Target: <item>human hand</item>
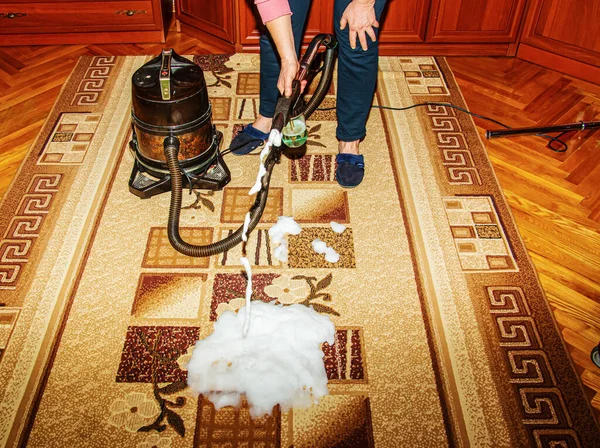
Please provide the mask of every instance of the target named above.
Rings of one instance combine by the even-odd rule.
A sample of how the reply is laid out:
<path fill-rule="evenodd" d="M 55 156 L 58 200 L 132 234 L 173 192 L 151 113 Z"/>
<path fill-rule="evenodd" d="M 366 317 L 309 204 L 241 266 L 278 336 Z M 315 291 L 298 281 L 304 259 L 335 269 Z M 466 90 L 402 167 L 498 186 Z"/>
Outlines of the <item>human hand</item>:
<path fill-rule="evenodd" d="M 349 28 L 350 45 L 352 49 L 356 49 L 356 41 L 357 35 L 363 51 L 367 51 L 368 48 L 366 35 L 369 35 L 372 41 L 376 42 L 376 35 L 373 27 L 380 27 L 376 17 L 374 8 L 375 0 L 353 0 L 345 10 L 340 21 L 340 29 L 344 30 L 347 24 Z"/>
<path fill-rule="evenodd" d="M 300 66 L 298 61 L 295 57 L 290 59 L 282 59 L 280 73 L 277 85 L 277 87 L 282 96 L 290 97 L 292 93 L 292 83 L 298 71 Z"/>
<path fill-rule="evenodd" d="M 292 84 L 299 70 L 300 65 L 297 59 L 293 58 L 294 59 L 282 59 L 281 64 L 281 68 L 279 77 L 277 87 L 279 91 L 283 96 L 288 97 L 292 95 Z M 300 92 L 302 92 L 307 84 L 307 80 L 302 80 L 300 87 Z"/>

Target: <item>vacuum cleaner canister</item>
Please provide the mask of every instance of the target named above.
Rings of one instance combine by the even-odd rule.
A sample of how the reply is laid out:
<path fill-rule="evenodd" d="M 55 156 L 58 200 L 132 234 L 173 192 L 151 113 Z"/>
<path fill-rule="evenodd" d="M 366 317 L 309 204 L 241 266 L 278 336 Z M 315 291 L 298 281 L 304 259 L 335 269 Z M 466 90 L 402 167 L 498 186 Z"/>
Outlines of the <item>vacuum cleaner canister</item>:
<path fill-rule="evenodd" d="M 132 80 L 132 121 L 134 133 L 131 145 L 136 157 L 136 165 L 130 181 L 130 191 L 143 198 L 170 190 L 170 177 L 164 150 L 164 142 L 167 137 L 175 137 L 179 142 L 178 160 L 186 179 L 198 188 L 221 189 L 229 180 L 229 172 L 219 160 L 216 178 L 204 182 L 197 177 L 205 175 L 210 165 L 216 163 L 221 135 L 212 124 L 212 112 L 203 72 L 199 66 L 170 50 L 163 50 L 162 54 L 139 68 L 134 74 Z M 162 180 L 160 189 L 143 174 L 148 174 L 157 180 Z"/>

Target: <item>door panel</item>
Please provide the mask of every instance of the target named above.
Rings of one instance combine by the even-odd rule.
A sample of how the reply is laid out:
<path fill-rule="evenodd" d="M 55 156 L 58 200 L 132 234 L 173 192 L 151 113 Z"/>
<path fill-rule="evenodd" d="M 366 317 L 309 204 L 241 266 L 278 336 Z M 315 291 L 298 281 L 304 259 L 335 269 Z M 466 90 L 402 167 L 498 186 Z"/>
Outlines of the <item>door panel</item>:
<path fill-rule="evenodd" d="M 383 14 L 380 25 L 380 42 L 385 43 L 416 42 L 424 42 L 431 0 L 389 0 Z"/>
<path fill-rule="evenodd" d="M 214 36 L 230 44 L 235 43 L 234 0 L 211 0 L 208 8 L 206 2 L 194 0 L 177 0 L 177 18 L 183 23 L 197 29 Z"/>
<path fill-rule="evenodd" d="M 432 0 L 429 29 L 427 35 L 427 42 L 462 43 L 511 43 L 516 41 L 518 29 L 522 16 L 526 0 Z"/>
<path fill-rule="evenodd" d="M 584 0 L 532 0 L 521 39 L 522 43 L 554 53 L 560 56 L 570 58 L 582 62 L 600 67 L 600 2 Z"/>

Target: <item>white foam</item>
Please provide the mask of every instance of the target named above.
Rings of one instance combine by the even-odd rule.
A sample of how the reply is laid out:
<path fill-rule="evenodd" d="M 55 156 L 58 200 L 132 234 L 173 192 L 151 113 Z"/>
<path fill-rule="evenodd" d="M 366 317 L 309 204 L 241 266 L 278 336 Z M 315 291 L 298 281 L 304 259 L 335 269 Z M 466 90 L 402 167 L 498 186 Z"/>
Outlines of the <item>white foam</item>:
<path fill-rule="evenodd" d="M 214 326 L 214 332 L 207 338 L 196 343 L 188 368 L 188 386 L 197 393 L 205 395 L 212 401 L 217 409 L 228 405 L 238 406 L 242 394 L 246 395 L 252 417 L 271 414 L 274 406 L 279 403 L 283 412 L 293 408 L 304 408 L 318 402 L 320 398 L 328 393 L 327 378 L 320 346 L 325 341 L 332 345 L 334 341 L 334 326 L 329 317 L 318 313 L 311 308 L 297 304 L 285 306 L 255 300 L 251 313 L 253 323 L 244 339 L 243 327 L 247 317 L 243 307 L 237 314 L 231 310 L 223 312 Z"/>
<path fill-rule="evenodd" d="M 265 166 L 261 163 L 255 184 L 254 185 L 249 191 L 248 195 L 252 195 L 256 193 L 261 190 L 262 184 L 262 178 L 267 172 Z M 265 146 L 266 150 L 267 146 Z"/>
<path fill-rule="evenodd" d="M 250 190 L 248 194 L 252 195 L 256 193 L 261 190 L 262 184 L 262 178 L 267 172 L 266 168 L 264 164 L 272 146 L 281 146 L 281 133 L 274 128 L 270 133 L 267 141 L 264 147 L 259 156 L 260 163 L 259 170 L 256 181 L 254 185 Z"/>
<path fill-rule="evenodd" d="M 278 147 L 281 146 L 282 140 L 282 136 L 281 132 L 276 129 L 272 129 L 270 132 L 269 136 L 269 140 L 272 144 L 273 145 Z"/>
<path fill-rule="evenodd" d="M 346 226 L 342 224 L 338 223 L 334 221 L 331 221 L 330 224 L 334 232 L 342 234 L 346 229 Z"/>
<path fill-rule="evenodd" d="M 335 263 L 339 260 L 340 256 L 333 247 L 329 246 L 318 238 L 312 241 L 312 246 L 315 252 L 319 254 L 325 254 L 325 260 L 331 263 Z"/>
<path fill-rule="evenodd" d="M 240 260 L 245 269 L 247 276 L 247 282 L 245 298 L 246 315 L 246 319 L 244 323 L 243 332 L 244 338 L 247 335 L 250 324 L 250 314 L 252 291 L 252 272 L 250 264 L 246 256 L 241 256 Z M 248 237 L 248 231 L 250 220 L 250 212 L 248 212 L 245 217 L 242 234 L 242 240 L 247 243 Z"/>
<path fill-rule="evenodd" d="M 340 256 L 333 248 L 328 246 L 325 253 L 325 260 L 331 263 L 335 263 L 339 260 Z"/>
<path fill-rule="evenodd" d="M 248 232 L 249 225 L 251 216 L 250 217 L 250 212 L 248 212 L 245 217 L 243 228 L 242 236 L 242 240 L 245 242 L 247 242 L 248 238 L 247 232 Z"/>
<path fill-rule="evenodd" d="M 273 256 L 277 259 L 283 262 L 287 262 L 288 260 L 288 246 L 287 241 L 283 240 L 273 251 Z"/>
<path fill-rule="evenodd" d="M 321 254 L 327 253 L 326 252 L 327 248 L 327 244 L 319 239 L 318 237 L 317 239 L 313 240 L 311 244 L 316 253 Z"/>
<path fill-rule="evenodd" d="M 281 216 L 278 219 L 277 223 L 270 228 L 268 233 L 271 241 L 275 247 L 273 254 L 275 258 L 283 262 L 287 262 L 288 258 L 288 245 L 285 239 L 285 234 L 291 234 L 298 235 L 302 230 L 300 225 L 296 223 L 293 217 Z"/>

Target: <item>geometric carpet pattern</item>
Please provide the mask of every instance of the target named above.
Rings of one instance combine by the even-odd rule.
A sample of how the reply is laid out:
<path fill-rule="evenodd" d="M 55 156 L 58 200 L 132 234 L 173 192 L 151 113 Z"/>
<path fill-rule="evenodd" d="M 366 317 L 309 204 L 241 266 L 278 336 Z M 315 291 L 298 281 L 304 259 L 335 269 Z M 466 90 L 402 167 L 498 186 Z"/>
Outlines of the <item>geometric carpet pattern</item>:
<path fill-rule="evenodd" d="M 322 345 L 330 393 L 315 406 L 283 412 L 277 406 L 270 416 L 252 419 L 246 404 L 216 410 L 206 397 L 194 395 L 186 386 L 186 365 L 195 342 L 211 334 L 214 322 L 223 311 L 242 307 L 245 287 L 239 247 L 208 258 L 189 259 L 171 249 L 166 234 L 169 194 L 141 200 L 127 190 L 134 158 L 127 147 L 130 139 L 131 76 L 149 57 L 84 56 L 70 77 L 0 208 L 0 377 L 0 442 L 2 446 L 222 447 L 227 446 L 268 447 L 531 446 L 595 446 L 600 432 L 471 118 L 441 104 L 404 112 L 372 110 L 361 149 L 366 159 L 366 178 L 359 188 L 344 191 L 335 182 L 335 115 L 320 110 L 310 119 L 307 155 L 297 161 L 284 158 L 274 169 L 265 215 L 250 236 L 247 255 L 253 267 L 253 299 L 288 305 L 303 304 L 330 316 L 336 328 L 334 343 Z M 258 156 L 226 157 L 233 180 L 221 192 L 185 191 L 180 230 L 183 238 L 198 245 L 214 242 L 234 232 L 242 222 L 258 167 Z M 253 54 L 194 57 L 204 71 L 213 108 L 213 121 L 228 146 L 234 132 L 257 115 L 259 59 Z M 444 58 L 381 57 L 376 103 L 406 106 L 426 101 L 465 104 Z M 281 215 L 294 216 L 304 231 L 289 238 L 289 261 L 277 261 L 267 231 Z M 317 237 L 341 255 L 333 264 L 310 247 Z M 322 105 L 335 105 L 335 84 Z M 332 232 L 331 220 L 346 225 L 344 233 Z"/>

